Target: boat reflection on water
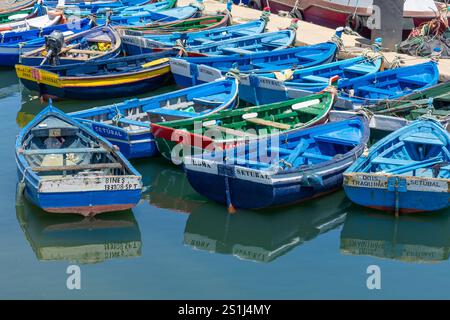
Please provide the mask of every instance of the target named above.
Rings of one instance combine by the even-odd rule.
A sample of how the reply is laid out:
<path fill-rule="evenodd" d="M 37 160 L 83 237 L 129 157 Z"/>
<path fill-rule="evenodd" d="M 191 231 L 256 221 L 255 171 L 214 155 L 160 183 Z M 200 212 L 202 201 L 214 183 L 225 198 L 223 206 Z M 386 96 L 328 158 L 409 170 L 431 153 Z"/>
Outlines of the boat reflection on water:
<path fill-rule="evenodd" d="M 189 216 L 185 229 L 184 238 L 184 244 L 194 248 L 210 252 L 232 255 L 240 259 L 258 262 L 270 262 L 285 254 L 297 246 L 341 225 L 344 221 L 347 210 L 350 205 L 343 192 L 337 192 L 326 198 L 286 208 L 280 208 L 272 210 L 256 211 L 248 211 L 238 210 L 236 214 L 229 215 L 225 207 L 211 203 L 204 205 Z"/>
<path fill-rule="evenodd" d="M 183 170 L 168 163 L 167 160 L 161 157 L 157 157 L 150 160 L 146 159 L 133 161 L 133 166 L 140 172 L 143 177 L 144 190 L 142 196 L 142 201 L 147 201 L 154 207 L 165 209 L 170 209 L 177 212 L 190 214 L 197 208 L 209 201 L 193 190 L 189 183 Z"/>
<path fill-rule="evenodd" d="M 73 215 L 61 215 L 55 216 L 45 212 L 31 204 L 21 197 L 16 205 L 16 212 L 19 223 L 38 260 L 47 261 L 66 261 L 83 264 L 99 263 L 110 259 L 136 257 L 141 256 L 141 234 L 137 223 L 131 210 L 122 212 L 106 213 L 94 218 L 84 218 Z"/>
<path fill-rule="evenodd" d="M 0 85 L 1 83 L 0 92 L 0 99 L 2 99 L 13 96 L 17 95 L 19 91 L 19 81 L 16 76 L 15 72 L 7 69 L 1 69 L 0 67 Z"/>
<path fill-rule="evenodd" d="M 434 263 L 448 260 L 450 249 L 450 211 L 440 212 L 436 214 L 400 216 L 396 219 L 394 215 L 384 214 L 370 209 L 352 205 L 347 216 L 342 230 L 340 243 L 341 253 L 349 255 L 363 255 L 415 263 Z"/>

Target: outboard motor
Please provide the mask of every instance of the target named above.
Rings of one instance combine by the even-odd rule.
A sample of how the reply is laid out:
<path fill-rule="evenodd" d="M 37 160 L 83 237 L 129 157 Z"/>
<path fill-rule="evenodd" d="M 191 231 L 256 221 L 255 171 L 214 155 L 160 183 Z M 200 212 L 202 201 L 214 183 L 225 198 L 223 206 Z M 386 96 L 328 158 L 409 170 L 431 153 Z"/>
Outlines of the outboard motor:
<path fill-rule="evenodd" d="M 54 31 L 50 34 L 51 35 L 45 36 L 45 46 L 47 53 L 46 58 L 42 61 L 41 65 L 46 64 L 44 63 L 48 60 L 50 65 L 55 65 L 59 64 L 59 55 L 61 51 L 64 44 L 64 36 L 62 32 L 58 31 Z"/>

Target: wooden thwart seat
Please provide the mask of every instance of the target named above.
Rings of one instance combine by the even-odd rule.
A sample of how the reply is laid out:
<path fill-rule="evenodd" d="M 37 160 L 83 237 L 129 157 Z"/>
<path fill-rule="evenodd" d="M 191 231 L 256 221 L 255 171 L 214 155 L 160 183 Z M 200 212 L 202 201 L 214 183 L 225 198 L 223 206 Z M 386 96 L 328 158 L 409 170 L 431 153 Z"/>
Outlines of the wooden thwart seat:
<path fill-rule="evenodd" d="M 254 117 L 256 118 L 252 118 L 244 119 L 248 122 L 265 126 L 268 126 L 283 130 L 287 130 L 291 128 L 291 125 L 277 122 L 267 120 Z"/>
<path fill-rule="evenodd" d="M 24 150 L 23 149 L 22 154 L 27 155 L 39 155 L 58 154 L 81 153 L 105 153 L 109 152 L 105 149 L 101 148 L 67 148 L 65 149 L 44 149 L 28 150 Z"/>
<path fill-rule="evenodd" d="M 220 126 L 216 125 L 208 125 L 204 126 L 210 129 L 214 129 L 227 134 L 239 137 L 246 137 L 257 138 L 258 136 L 254 134 L 248 133 L 244 131 L 241 131 L 233 129 Z"/>
<path fill-rule="evenodd" d="M 89 170 L 110 169 L 118 169 L 122 168 L 122 164 L 118 163 L 103 163 L 99 164 L 95 164 L 79 165 L 55 166 L 35 167 L 31 168 L 35 172 L 41 172 L 62 171 L 74 171 Z"/>

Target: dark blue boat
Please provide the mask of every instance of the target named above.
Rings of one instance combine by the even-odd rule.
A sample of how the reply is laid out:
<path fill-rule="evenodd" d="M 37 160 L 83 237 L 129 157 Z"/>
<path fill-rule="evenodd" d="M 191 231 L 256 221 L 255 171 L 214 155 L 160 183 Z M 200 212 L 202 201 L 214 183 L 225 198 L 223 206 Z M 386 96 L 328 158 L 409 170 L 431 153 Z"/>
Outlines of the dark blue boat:
<path fill-rule="evenodd" d="M 432 211 L 448 208 L 449 204 L 450 162 L 450 135 L 444 127 L 435 120 L 424 118 L 398 130 L 379 141 L 370 148 L 369 152 L 356 161 L 345 173 L 344 188 L 347 195 L 352 201 L 360 205 L 398 214 Z"/>
<path fill-rule="evenodd" d="M 208 153 L 185 157 L 185 170 L 190 184 L 196 191 L 210 199 L 225 204 L 232 210 L 233 207 L 247 209 L 257 209 L 290 204 L 311 199 L 331 192 L 342 187 L 343 173 L 365 149 L 370 134 L 367 120 L 361 116 L 345 121 L 331 123 L 276 136 L 271 139 L 263 139 L 252 141 L 245 147 L 240 146 L 224 151 L 218 150 Z"/>
<path fill-rule="evenodd" d="M 177 59 L 171 59 L 171 69 L 178 86 L 185 87 L 212 81 L 225 75 L 232 69 L 238 70 L 245 77 L 248 73 L 256 74 L 278 72 L 285 70 L 298 69 L 307 68 L 332 62 L 335 58 L 338 49 L 334 43 L 323 43 L 318 45 L 303 46 L 272 51 L 273 52 L 256 53 L 243 56 L 211 57 L 189 57 Z"/>
<path fill-rule="evenodd" d="M 100 136 L 54 107 L 50 104 L 33 119 L 26 127 L 22 129 L 16 140 L 16 160 L 21 188 L 27 198 L 37 206 L 48 212 L 55 213 L 75 213 L 87 216 L 91 216 L 102 212 L 124 210 L 134 207 L 140 199 L 142 184 L 140 175 L 131 165 L 120 152 Z"/>
<path fill-rule="evenodd" d="M 13 66 L 20 62 L 20 55 L 24 53 L 32 51 L 44 45 L 46 41 L 44 37 L 49 35 L 54 31 L 62 32 L 66 37 L 75 34 L 80 33 L 89 29 L 94 25 L 90 19 L 83 19 L 78 21 L 74 21 L 69 23 L 52 26 L 40 29 L 32 29 L 27 31 L 0 33 L 0 66 Z"/>
<path fill-rule="evenodd" d="M 226 109 L 233 108 L 237 105 L 238 97 L 237 84 L 235 80 L 221 80 L 210 83 L 186 89 L 176 91 L 144 99 L 134 99 L 118 104 L 94 108 L 69 114 L 85 124 L 120 148 L 121 152 L 129 159 L 155 156 L 159 153 L 150 130 L 150 123 L 205 116 Z"/>

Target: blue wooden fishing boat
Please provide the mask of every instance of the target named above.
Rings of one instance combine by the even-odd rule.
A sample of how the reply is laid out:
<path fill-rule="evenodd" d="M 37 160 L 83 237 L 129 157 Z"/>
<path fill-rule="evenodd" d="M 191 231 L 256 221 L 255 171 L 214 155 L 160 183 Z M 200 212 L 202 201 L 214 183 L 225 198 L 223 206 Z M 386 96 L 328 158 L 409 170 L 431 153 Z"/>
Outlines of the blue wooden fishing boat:
<path fill-rule="evenodd" d="M 439 80 L 439 71 L 436 62 L 431 61 L 429 62 L 380 72 L 352 79 L 342 79 L 339 84 L 339 98 L 336 107 L 343 109 L 356 109 L 365 106 L 400 98 L 418 91 L 426 89 L 437 84 Z"/>
<path fill-rule="evenodd" d="M 191 185 L 196 191 L 210 199 L 227 205 L 231 212 L 234 208 L 251 209 L 258 209 L 289 204 L 312 199 L 339 189 L 342 185 L 343 173 L 364 150 L 370 134 L 367 120 L 363 117 L 356 117 L 352 119 L 340 122 L 335 122 L 276 136 L 270 139 L 260 139 L 243 147 L 239 146 L 225 151 L 219 150 L 192 156 L 186 156 L 184 160 L 187 177 Z"/>
<path fill-rule="evenodd" d="M 91 99 L 105 99 L 105 92 L 109 98 L 130 96 L 149 92 L 164 85 L 171 77 L 169 62 L 169 57 L 177 56 L 179 50 L 169 49 L 164 51 L 134 56 L 116 58 L 111 60 L 89 61 L 90 62 L 53 66 L 33 67 L 20 65 L 16 65 L 17 74 L 22 83 L 27 89 L 38 92 L 40 97 L 48 98 Z"/>
<path fill-rule="evenodd" d="M 181 50 L 186 49 L 190 51 L 197 52 L 210 56 L 246 56 L 259 52 L 267 52 L 284 49 L 292 45 L 295 39 L 296 31 L 289 29 L 274 32 L 258 34 L 231 39 L 187 48 L 183 47 L 181 40 L 178 44 Z M 154 48 L 150 45 L 146 45 L 148 39 L 140 37 L 128 37 L 127 41 L 128 45 L 127 49 L 129 49 L 128 54 L 137 54 L 151 52 Z"/>
<path fill-rule="evenodd" d="M 240 89 L 240 98 L 245 101 L 255 105 L 265 104 L 278 102 L 309 95 L 314 92 L 319 92 L 326 88 L 331 77 L 339 76 L 342 79 L 355 78 L 359 78 L 364 75 L 376 73 L 380 68 L 382 64 L 382 59 L 371 60 L 361 56 L 354 58 L 316 66 L 293 71 L 290 69 L 276 73 L 239 75 Z"/>
<path fill-rule="evenodd" d="M 238 70 L 240 74 L 254 74 L 280 72 L 284 70 L 299 69 L 320 65 L 332 62 L 335 58 L 338 49 L 334 43 L 322 43 L 316 45 L 295 47 L 270 52 L 256 53 L 243 56 L 211 57 L 195 57 L 173 58 L 170 62 L 173 75 L 178 86 L 186 87 L 212 81 L 226 75 L 231 69 Z"/>
<path fill-rule="evenodd" d="M 96 10 L 100 8 L 114 8 L 128 6 L 134 6 L 147 4 L 150 0 L 119 0 L 121 1 L 113 0 L 86 1 L 64 0 L 64 8 L 77 7 L 81 9 L 90 10 Z M 56 0 L 44 0 L 44 5 L 50 7 L 54 8 L 58 6 L 60 1 Z"/>
<path fill-rule="evenodd" d="M 134 207 L 140 199 L 142 184 L 140 175 L 131 165 L 120 152 L 116 151 L 112 144 L 50 104 L 31 121 L 20 133 L 16 141 L 16 160 L 20 184 L 19 192 L 24 192 L 26 197 L 37 206 L 48 212 L 55 213 L 75 213 L 87 216 L 91 216 L 102 212 L 124 210 Z"/>
<path fill-rule="evenodd" d="M 104 60 L 117 57 L 121 52 L 121 42 L 120 35 L 110 26 L 103 25 L 66 37 L 60 33 L 53 33 L 48 37 L 44 46 L 29 52 L 24 53 L 20 56 L 21 64 L 30 66 L 49 65 L 68 64 L 77 63 L 95 60 Z"/>
<path fill-rule="evenodd" d="M 155 34 L 147 34 L 137 31 L 125 29 L 121 31 L 121 34 L 124 50 L 130 53 L 140 52 L 142 48 L 148 49 L 153 48 L 174 47 L 180 39 L 183 43 L 184 47 L 188 49 L 205 44 L 209 44 L 242 37 L 260 34 L 265 30 L 267 20 L 261 19 L 246 23 L 222 27 L 204 31 L 186 33 L 182 32 L 175 32 L 171 34 L 165 34 L 161 35 Z"/>
<path fill-rule="evenodd" d="M 134 14 L 138 12 L 151 11 L 158 11 L 165 10 L 173 8 L 176 4 L 177 0 L 166 0 L 164 1 L 160 1 L 148 4 L 132 6 L 106 7 L 98 7 L 91 9 L 86 9 L 82 10 L 78 7 L 69 7 L 64 9 L 65 14 L 68 14 L 82 16 L 87 16 L 93 14 L 97 17 L 104 17 L 109 12 L 114 15 L 116 14 L 129 15 Z"/>
<path fill-rule="evenodd" d="M 35 29 L 19 32 L 11 32 L 0 34 L 0 66 L 9 67 L 14 65 L 20 62 L 20 56 L 25 53 L 35 50 L 41 47 L 45 44 L 45 36 L 49 35 L 54 31 L 62 32 L 64 36 L 68 36 L 82 32 L 90 29 L 93 25 L 92 21 L 88 19 L 82 19 L 78 21 L 64 24 L 61 24 L 41 29 Z M 73 28 L 75 24 L 77 27 Z"/>
<path fill-rule="evenodd" d="M 450 159 L 450 136 L 446 129 L 435 120 L 428 118 L 424 118 L 398 130 L 379 141 L 371 147 L 369 151 L 356 161 L 345 173 L 344 188 L 348 197 L 357 204 L 385 211 L 395 212 L 396 214 L 432 211 L 443 209 L 449 207 Z"/>
<path fill-rule="evenodd" d="M 143 99 L 136 99 L 128 100 L 120 104 L 110 105 L 72 113 L 70 115 L 85 124 L 120 148 L 121 152 L 129 159 L 156 156 L 158 152 L 153 136 L 150 131 L 150 123 L 205 116 L 223 110 L 236 107 L 238 98 L 237 84 L 235 80 L 221 80 L 202 85 Z"/>
<path fill-rule="evenodd" d="M 117 27 L 144 26 L 153 23 L 169 22 L 174 21 L 183 20 L 196 17 L 202 14 L 199 6 L 193 5 L 189 5 L 187 6 L 180 7 L 159 11 L 147 11 L 147 10 L 128 13 L 124 12 L 114 13 L 109 18 L 101 16 L 97 18 L 97 23 L 101 24 L 110 23 L 112 26 Z"/>

